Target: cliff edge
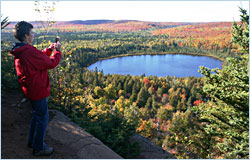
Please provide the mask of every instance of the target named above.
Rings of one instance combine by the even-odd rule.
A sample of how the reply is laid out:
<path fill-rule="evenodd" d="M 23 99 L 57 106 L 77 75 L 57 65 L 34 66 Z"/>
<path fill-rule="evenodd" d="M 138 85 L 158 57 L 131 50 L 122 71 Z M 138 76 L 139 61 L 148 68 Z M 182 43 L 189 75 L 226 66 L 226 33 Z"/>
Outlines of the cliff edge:
<path fill-rule="evenodd" d="M 1 158 L 4 159 L 48 159 L 119 159 L 123 158 L 102 143 L 102 142 L 83 130 L 82 128 L 70 121 L 70 119 L 60 112 L 55 110 L 49 110 L 50 118 L 47 130 L 47 134 L 45 140 L 47 146 L 54 147 L 55 151 L 51 156 L 44 156 L 34 157 L 32 154 L 32 149 L 27 147 L 29 128 L 31 117 L 32 108 L 29 102 L 25 102 L 19 105 L 20 100 L 24 97 L 21 91 L 15 90 L 10 90 L 6 92 L 2 92 L 1 99 Z"/>
<path fill-rule="evenodd" d="M 81 159 L 120 159 L 123 158 L 102 143 L 101 141 L 94 137 L 90 134 L 86 132 L 76 124 L 72 122 L 69 118 L 64 115 L 63 113 L 56 110 L 50 110 L 50 114 L 52 114 L 52 119 L 49 124 L 47 130 L 47 134 L 55 140 L 69 147 L 74 150 L 75 154 Z"/>
<path fill-rule="evenodd" d="M 105 145 L 99 140 L 74 123 L 66 116 L 63 113 L 56 110 L 49 110 L 50 117 L 45 140 L 47 146 L 54 147 L 55 151 L 52 156 L 46 156 L 34 157 L 32 154 L 32 149 L 27 147 L 29 128 L 31 117 L 32 108 L 30 102 L 24 102 L 20 105 L 20 101 L 24 98 L 22 92 L 17 90 L 10 90 L 6 92 L 2 92 L 1 99 L 1 159 L 35 159 L 33 158 L 41 159 L 122 159 L 122 157 Z M 138 142 L 141 146 L 141 155 L 137 158 L 148 159 L 175 159 L 175 157 L 154 144 L 149 140 L 137 134 L 135 136 L 131 137 L 130 142 Z"/>

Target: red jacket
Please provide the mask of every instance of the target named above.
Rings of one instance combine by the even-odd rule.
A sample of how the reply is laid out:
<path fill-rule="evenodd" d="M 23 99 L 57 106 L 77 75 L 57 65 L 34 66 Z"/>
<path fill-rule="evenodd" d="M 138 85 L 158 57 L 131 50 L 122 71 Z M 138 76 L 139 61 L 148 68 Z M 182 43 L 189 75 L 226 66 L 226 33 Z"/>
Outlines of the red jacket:
<path fill-rule="evenodd" d="M 49 57 L 52 53 L 52 49 L 51 51 L 48 47 L 42 51 L 41 51 L 30 45 L 23 43 L 16 43 L 12 50 L 9 52 L 14 55 L 15 66 L 18 78 L 18 82 L 20 83 L 22 91 L 27 98 L 33 101 L 39 100 L 48 97 L 50 94 L 50 81 L 49 79 L 47 70 L 54 68 L 59 64 L 61 57 L 61 52 L 57 51 L 55 51 L 54 55 L 50 57 Z"/>

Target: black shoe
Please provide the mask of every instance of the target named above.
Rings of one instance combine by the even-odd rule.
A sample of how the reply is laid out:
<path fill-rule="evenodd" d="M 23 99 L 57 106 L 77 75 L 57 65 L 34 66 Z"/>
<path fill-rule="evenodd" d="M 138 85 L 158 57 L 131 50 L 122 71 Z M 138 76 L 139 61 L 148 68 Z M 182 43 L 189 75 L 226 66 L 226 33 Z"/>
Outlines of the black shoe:
<path fill-rule="evenodd" d="M 34 150 L 33 151 L 33 156 L 38 156 L 47 155 L 51 155 L 54 151 L 55 150 L 51 147 L 47 147 L 46 149 L 38 151 Z"/>
<path fill-rule="evenodd" d="M 27 147 L 29 148 L 33 148 L 33 144 L 29 143 L 28 143 Z"/>

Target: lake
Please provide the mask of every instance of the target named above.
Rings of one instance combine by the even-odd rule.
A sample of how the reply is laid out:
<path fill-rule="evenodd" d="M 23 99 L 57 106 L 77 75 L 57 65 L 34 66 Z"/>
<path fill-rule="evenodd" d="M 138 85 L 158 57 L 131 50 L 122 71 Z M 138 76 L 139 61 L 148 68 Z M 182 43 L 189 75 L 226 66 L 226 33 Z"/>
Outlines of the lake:
<path fill-rule="evenodd" d="M 168 76 L 185 77 L 192 76 L 199 77 L 203 77 L 198 71 L 200 66 L 204 66 L 210 68 L 222 68 L 222 64 L 223 62 L 217 59 L 211 57 L 203 56 L 182 55 L 180 54 L 175 55 L 171 54 L 167 54 L 165 55 L 142 55 L 136 56 L 118 57 L 99 61 L 89 66 L 88 69 L 93 71 L 97 66 L 98 71 L 103 70 L 104 74 L 117 74 L 126 75 L 128 74 L 133 75 L 137 75 L 139 76 L 145 73 L 146 77 L 151 75 L 154 76 L 163 77 Z"/>

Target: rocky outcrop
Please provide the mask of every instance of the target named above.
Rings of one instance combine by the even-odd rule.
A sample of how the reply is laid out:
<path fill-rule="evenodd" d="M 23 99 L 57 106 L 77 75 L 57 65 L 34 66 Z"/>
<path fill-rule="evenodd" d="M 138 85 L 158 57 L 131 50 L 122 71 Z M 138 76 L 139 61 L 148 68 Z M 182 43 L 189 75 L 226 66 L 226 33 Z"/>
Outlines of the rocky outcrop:
<path fill-rule="evenodd" d="M 144 159 L 177 159 L 173 155 L 167 152 L 160 147 L 155 144 L 146 138 L 138 134 L 135 134 L 134 136 L 130 138 L 130 142 L 133 143 L 135 143 L 136 142 L 140 144 L 141 148 L 141 152 L 139 158 Z"/>
<path fill-rule="evenodd" d="M 84 159 L 119 159 L 123 158 L 103 144 L 101 141 L 94 137 L 76 124 L 74 123 L 66 116 L 63 113 L 56 110 L 50 110 L 50 114 L 51 116 L 47 131 L 48 136 L 49 136 L 65 145 L 67 145 L 71 148 L 76 151 L 77 157 Z M 175 159 L 177 158 L 164 150 L 163 149 L 144 137 L 138 134 L 136 134 L 130 138 L 130 143 L 138 142 L 141 147 L 141 152 L 138 158 L 145 159 Z"/>
<path fill-rule="evenodd" d="M 88 133 L 83 130 L 85 129 L 83 129 L 73 122 L 61 112 L 54 110 L 50 110 L 50 115 L 53 115 L 48 125 L 47 132 L 48 136 L 49 136 L 65 145 L 67 145 L 74 150 L 75 150 L 75 154 L 81 159 L 119 159 L 123 158 L 106 146 L 99 140 Z"/>
<path fill-rule="evenodd" d="M 50 116 L 45 141 L 48 146 L 54 147 L 55 151 L 52 155 L 48 156 L 40 157 L 43 159 L 120 159 L 123 158 L 103 144 L 101 141 L 94 137 L 76 124 L 72 122 L 69 118 L 59 111 L 53 110 L 49 110 Z M 1 114 L 1 124 L 2 128 L 1 133 L 1 158 L 6 159 L 28 159 L 41 158 L 32 156 L 32 149 L 27 147 L 27 144 L 31 117 L 32 107 L 30 103 L 23 100 L 23 94 L 18 90 L 10 90 L 2 95 Z M 159 147 L 154 144 L 150 141 L 143 137 L 137 134 L 130 139 L 131 142 L 138 142 L 141 146 L 141 153 L 139 158 L 144 158 L 151 159 L 155 158 L 159 159 L 164 158 L 175 158 L 170 154 L 166 152 Z"/>
<path fill-rule="evenodd" d="M 76 151 L 77 157 L 84 159 L 120 159 L 123 158 L 103 144 L 101 141 L 94 137 L 90 134 L 84 131 L 81 127 L 74 123 L 66 116 L 63 113 L 56 110 L 50 110 L 51 119 L 48 126 L 47 133 L 49 136 L 65 145 L 67 145 L 71 148 Z M 137 158 L 146 159 L 175 159 L 177 158 L 164 150 L 163 149 L 144 137 L 138 134 L 136 134 L 129 139 L 131 143 L 137 142 L 140 144 L 141 150 L 140 156 Z"/>

